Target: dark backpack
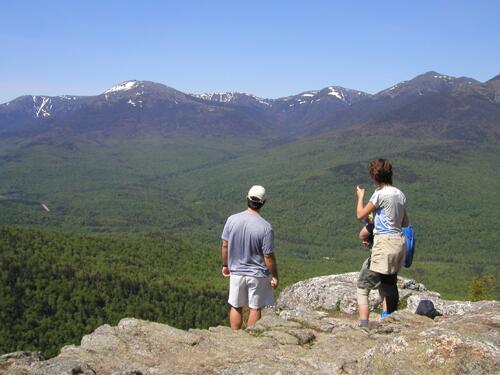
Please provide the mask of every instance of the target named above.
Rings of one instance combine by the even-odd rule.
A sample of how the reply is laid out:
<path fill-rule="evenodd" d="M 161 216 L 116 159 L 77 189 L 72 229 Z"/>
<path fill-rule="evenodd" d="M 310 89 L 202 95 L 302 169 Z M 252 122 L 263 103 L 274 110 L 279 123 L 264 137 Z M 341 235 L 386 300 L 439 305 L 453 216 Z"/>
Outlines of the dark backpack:
<path fill-rule="evenodd" d="M 437 316 L 441 316 L 442 314 L 436 310 L 434 305 L 432 301 L 428 300 L 421 300 L 419 303 L 415 312 L 416 314 L 429 317 L 433 319 Z"/>
<path fill-rule="evenodd" d="M 406 227 L 402 227 L 402 232 L 404 235 L 406 239 L 406 246 L 405 253 L 404 266 L 407 268 L 411 266 L 413 259 L 415 248 L 415 236 L 413 228 L 410 225 Z"/>

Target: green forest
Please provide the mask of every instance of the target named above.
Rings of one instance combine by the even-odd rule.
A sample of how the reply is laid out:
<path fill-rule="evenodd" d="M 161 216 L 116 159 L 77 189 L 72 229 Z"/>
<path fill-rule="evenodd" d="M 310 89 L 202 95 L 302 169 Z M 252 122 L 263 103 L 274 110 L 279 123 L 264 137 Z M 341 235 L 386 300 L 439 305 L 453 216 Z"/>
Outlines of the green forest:
<path fill-rule="evenodd" d="M 129 239 L 117 237 L 100 237 L 71 235 L 48 231 L 44 232 L 5 227 L 0 229 L 0 265 L 1 269 L 0 310 L 2 324 L 0 326 L 0 351 L 5 352 L 15 350 L 40 350 L 49 356 L 55 355 L 62 344 L 78 343 L 83 333 L 89 333 L 104 323 L 115 324 L 123 317 L 130 316 L 168 323 L 180 328 L 201 327 L 205 328 L 222 323 L 225 313 L 225 294 L 216 283 L 205 283 L 206 278 L 214 278 L 207 274 L 218 265 L 214 256 L 207 256 L 206 249 L 189 250 L 189 260 L 185 245 L 164 240 Z M 199 262 L 200 259 L 211 260 L 208 264 Z M 189 277 L 193 271 L 198 277 Z"/>
<path fill-rule="evenodd" d="M 22 350 L 39 350 L 49 357 L 55 355 L 64 344 L 78 344 L 82 336 L 103 324 L 115 324 L 123 317 L 134 317 L 167 323 L 183 329 L 226 324 L 227 281 L 220 276 L 220 236 L 226 217 L 245 208 L 245 195 L 251 185 L 260 183 L 267 188 L 269 199 L 261 214 L 274 226 L 281 287 L 310 277 L 358 270 L 367 253 L 356 238 L 361 225 L 354 217 L 356 184 L 366 186 L 368 197 L 374 189 L 367 172 L 368 160 L 381 156 L 389 158 L 394 164 L 394 183 L 407 195 L 410 220 L 416 231 L 417 248 L 413 266 L 400 272 L 402 276 L 414 278 L 448 299 L 500 299 L 498 245 L 500 241 L 498 215 L 492 207 L 499 201 L 500 179 L 498 166 L 499 150 L 497 144 L 438 141 L 431 138 L 407 139 L 369 134 L 352 134 L 339 132 L 282 144 L 270 144 L 262 140 L 242 143 L 232 139 L 156 139 L 122 142 L 76 142 L 69 147 L 67 143 L 43 142 L 30 144 L 0 142 L 0 315 L 0 353 Z"/>

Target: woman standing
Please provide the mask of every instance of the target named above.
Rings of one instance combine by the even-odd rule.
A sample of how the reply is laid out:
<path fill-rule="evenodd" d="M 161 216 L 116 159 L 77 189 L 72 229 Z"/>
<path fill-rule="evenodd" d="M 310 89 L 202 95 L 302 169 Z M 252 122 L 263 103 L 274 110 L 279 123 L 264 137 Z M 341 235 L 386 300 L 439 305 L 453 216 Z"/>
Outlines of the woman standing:
<path fill-rule="evenodd" d="M 387 159 L 376 159 L 369 163 L 369 173 L 377 188 L 368 202 L 365 206 L 362 201 L 366 190 L 357 186 L 357 202 L 356 215 L 359 220 L 366 219 L 370 213 L 375 212 L 374 225 L 374 240 L 370 259 L 366 262 L 358 280 L 357 291 L 359 318 L 361 327 L 368 327 L 369 308 L 368 303 L 368 296 L 371 289 L 378 289 L 384 306 L 382 316 L 386 316 L 397 309 L 399 298 L 397 286 L 397 274 L 404 260 L 405 249 L 406 245 L 405 239 L 400 227 L 408 225 L 408 218 L 405 206 L 406 199 L 403 193 L 392 185 L 392 166 Z"/>

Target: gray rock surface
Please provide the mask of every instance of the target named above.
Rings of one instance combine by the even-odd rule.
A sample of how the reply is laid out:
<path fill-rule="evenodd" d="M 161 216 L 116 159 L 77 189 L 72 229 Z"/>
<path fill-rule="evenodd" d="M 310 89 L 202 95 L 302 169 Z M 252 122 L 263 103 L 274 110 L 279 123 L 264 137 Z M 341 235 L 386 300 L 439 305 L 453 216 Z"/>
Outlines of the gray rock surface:
<path fill-rule="evenodd" d="M 352 272 L 343 274 L 318 277 L 302 281 L 287 287 L 281 292 L 277 307 L 287 310 L 315 309 L 332 310 L 340 311 L 349 314 L 353 314 L 357 311 L 356 292 L 356 283 L 358 276 L 358 272 Z M 447 306 L 447 301 L 441 300 L 439 293 L 428 291 L 424 285 L 413 280 L 399 277 L 398 280 L 398 287 L 401 300 L 409 301 L 409 297 L 413 297 L 410 309 L 414 312 L 419 301 L 423 299 L 430 299 L 440 302 L 440 307 Z M 371 309 L 380 307 L 381 301 L 378 293 L 374 291 L 369 295 L 369 302 Z"/>
<path fill-rule="evenodd" d="M 500 374 L 500 303 L 496 301 L 484 301 L 475 303 L 442 300 L 438 293 L 428 291 L 423 285 L 407 279 L 400 279 L 398 283 L 402 297 L 408 301 L 408 307 L 383 320 L 372 313 L 369 332 L 358 328 L 355 313 L 355 288 L 356 272 L 309 279 L 286 288 L 279 297 L 278 308 L 265 310 L 262 319 L 246 330 L 234 331 L 227 327 L 214 327 L 207 330 L 194 329 L 185 331 L 161 324 L 129 318 L 121 320 L 116 327 L 105 325 L 98 328 L 91 334 L 83 337 L 79 346 L 65 346 L 57 357 L 45 361 L 38 353 L 18 352 L 0 357 L 0 374 L 110 374 L 120 375 L 145 374 L 403 374 Z M 431 299 L 443 315 L 434 320 L 413 314 L 420 299 Z M 374 308 L 379 302 L 374 291 L 371 302 Z"/>

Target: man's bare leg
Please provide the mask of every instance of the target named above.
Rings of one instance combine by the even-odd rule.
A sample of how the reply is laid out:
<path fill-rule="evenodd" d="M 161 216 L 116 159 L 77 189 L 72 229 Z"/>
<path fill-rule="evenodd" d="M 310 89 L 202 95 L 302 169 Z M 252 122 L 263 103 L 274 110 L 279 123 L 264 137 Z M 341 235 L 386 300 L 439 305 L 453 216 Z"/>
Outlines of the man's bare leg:
<path fill-rule="evenodd" d="M 231 306 L 229 313 L 229 317 L 230 325 L 233 330 L 236 330 L 241 329 L 243 321 L 242 312 L 242 308 L 236 308 Z"/>
<path fill-rule="evenodd" d="M 256 309 L 250 308 L 249 316 L 248 319 L 247 326 L 251 326 L 255 324 L 261 317 L 261 309 Z"/>

